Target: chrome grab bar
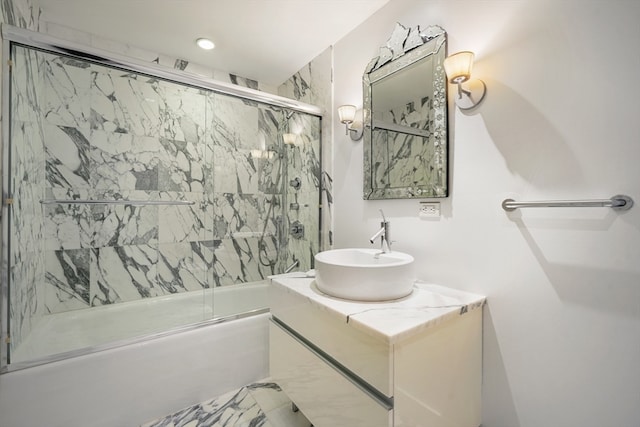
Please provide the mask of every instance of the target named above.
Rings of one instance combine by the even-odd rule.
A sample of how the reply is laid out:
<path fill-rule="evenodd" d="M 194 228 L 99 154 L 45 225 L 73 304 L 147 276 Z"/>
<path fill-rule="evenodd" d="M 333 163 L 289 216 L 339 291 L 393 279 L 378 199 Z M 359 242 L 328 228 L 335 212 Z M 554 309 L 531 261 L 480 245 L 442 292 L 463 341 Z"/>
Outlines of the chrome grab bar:
<path fill-rule="evenodd" d="M 79 204 L 102 205 L 134 205 L 138 206 L 149 205 L 193 205 L 196 203 L 192 201 L 169 201 L 147 200 L 83 200 L 81 199 L 73 200 L 46 199 L 39 202 L 44 205 L 55 204 Z"/>
<path fill-rule="evenodd" d="M 505 199 L 502 203 L 502 208 L 506 211 L 513 211 L 519 208 L 540 207 L 609 207 L 618 210 L 628 210 L 633 206 L 634 202 L 629 196 L 623 195 L 616 195 L 609 199 L 583 200 L 567 201 L 540 201 L 518 202 L 511 199 Z"/>

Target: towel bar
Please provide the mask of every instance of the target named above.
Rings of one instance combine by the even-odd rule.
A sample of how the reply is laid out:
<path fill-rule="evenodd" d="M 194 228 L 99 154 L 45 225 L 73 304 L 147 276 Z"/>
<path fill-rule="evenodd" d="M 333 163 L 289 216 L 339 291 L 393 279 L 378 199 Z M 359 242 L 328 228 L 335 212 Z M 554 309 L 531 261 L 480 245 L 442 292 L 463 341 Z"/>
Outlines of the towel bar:
<path fill-rule="evenodd" d="M 138 206 L 149 205 L 193 205 L 196 203 L 192 201 L 168 201 L 146 200 L 80 200 L 82 199 L 74 200 L 75 199 L 67 200 L 50 199 L 40 200 L 40 204 L 81 204 L 104 205 L 134 205 Z"/>
<path fill-rule="evenodd" d="M 537 201 L 519 202 L 512 199 L 505 199 L 502 203 L 502 208 L 506 211 L 510 212 L 519 208 L 540 207 L 610 207 L 616 210 L 629 210 L 633 205 L 633 201 L 629 196 L 623 195 L 616 195 L 609 199 L 589 200 L 570 200 L 548 201 Z"/>

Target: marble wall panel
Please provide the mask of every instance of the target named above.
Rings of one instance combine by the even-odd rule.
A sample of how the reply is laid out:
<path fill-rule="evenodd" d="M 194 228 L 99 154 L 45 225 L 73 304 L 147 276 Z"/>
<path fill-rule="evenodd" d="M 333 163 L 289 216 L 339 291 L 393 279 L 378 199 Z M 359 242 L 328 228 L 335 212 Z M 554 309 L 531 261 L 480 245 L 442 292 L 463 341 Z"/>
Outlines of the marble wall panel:
<path fill-rule="evenodd" d="M 158 183 L 158 188 L 163 191 L 204 192 L 207 185 L 206 181 L 212 179 L 211 168 L 207 163 L 207 159 L 212 155 L 209 154 L 211 149 L 204 144 L 160 138 L 160 143 L 164 147 L 165 159 L 159 166 Z"/>
<path fill-rule="evenodd" d="M 10 294 L 9 306 L 10 330 L 11 343 L 10 346 L 12 350 L 18 347 L 29 334 L 33 326 L 43 314 L 43 308 L 39 302 L 43 300 L 39 287 L 39 283 L 44 275 L 44 258 L 42 252 L 34 252 L 22 262 L 12 265 L 8 273 L 10 284 L 19 283 L 20 286 L 11 288 L 14 290 Z"/>
<path fill-rule="evenodd" d="M 222 193 L 214 195 L 214 206 L 213 211 L 215 227 L 215 238 L 256 236 L 264 234 L 276 236 L 277 230 L 276 218 L 281 214 L 280 204 L 282 199 L 274 195 Z"/>
<path fill-rule="evenodd" d="M 285 245 L 286 249 L 285 254 L 286 258 L 282 262 L 282 268 L 286 268 L 298 260 L 299 264 L 293 271 L 307 271 L 313 267 L 314 256 L 318 251 L 318 237 L 317 228 L 315 231 L 305 226 L 305 238 L 301 239 L 297 239 L 290 237 L 287 240 Z"/>
<path fill-rule="evenodd" d="M 194 291 L 202 290 L 211 286 L 211 282 L 209 282 L 208 271 L 213 262 L 213 254 L 207 246 L 202 247 L 202 241 L 196 242 L 164 243 L 158 246 L 158 263 L 157 267 L 158 281 L 159 286 L 163 289 L 166 294 L 181 292 Z"/>
<path fill-rule="evenodd" d="M 42 94 L 37 89 L 43 84 L 43 74 L 39 68 L 41 57 L 38 53 L 16 48 L 14 66 L 11 82 L 16 101 L 11 110 L 11 124 L 14 141 L 10 146 L 12 163 L 9 170 L 12 175 L 10 192 L 14 201 L 10 209 L 10 222 L 13 232 L 8 236 L 11 243 L 10 264 L 13 270 L 20 273 L 19 277 L 27 281 L 24 285 L 25 289 L 16 290 L 12 295 L 20 295 L 19 300 L 13 302 L 22 305 L 14 311 L 29 317 L 20 317 L 12 321 L 13 336 L 13 344 L 21 343 L 21 337 L 26 334 L 41 312 L 31 310 L 26 307 L 40 307 L 36 301 L 30 301 L 26 298 L 36 298 L 38 294 L 37 277 L 34 268 L 38 267 L 32 260 L 41 258 L 39 251 L 42 246 L 44 232 L 40 201 L 44 197 L 42 183 L 44 176 L 43 128 L 39 108 L 42 102 Z"/>
<path fill-rule="evenodd" d="M 159 235 L 159 241 L 163 243 L 204 241 L 213 239 L 213 217 L 212 205 L 208 197 L 201 193 L 183 193 L 163 192 L 159 195 L 158 200 L 170 202 L 171 201 L 184 201 L 195 202 L 191 205 L 165 205 L 159 206 L 159 215 L 158 219 Z"/>
<path fill-rule="evenodd" d="M 259 125 L 258 121 L 259 113 L 256 103 L 252 103 L 241 99 L 229 96 L 217 94 L 213 94 L 214 100 L 213 123 L 216 133 L 214 140 L 215 146 L 232 147 L 237 149 L 254 150 L 258 150 L 262 149 L 261 142 L 259 138 Z"/>
<path fill-rule="evenodd" d="M 255 194 L 259 192 L 260 186 L 260 174 L 258 171 L 259 161 L 260 157 L 256 159 L 253 150 L 236 149 L 232 152 L 233 156 L 231 160 L 235 166 L 235 172 L 236 182 L 238 186 L 236 192 L 240 194 Z M 218 176 L 217 170 L 214 170 L 214 189 L 215 187 L 215 180 Z M 214 151 L 214 155 L 219 151 Z"/>
<path fill-rule="evenodd" d="M 92 69 L 91 102 L 91 128 L 113 132 L 160 137 L 172 140 L 196 143 L 201 140 L 206 131 L 207 121 L 205 103 L 209 93 L 198 89 L 140 74 L 94 65 Z"/>
<path fill-rule="evenodd" d="M 44 100 L 41 107 L 41 111 L 47 122 L 53 125 L 64 126 L 75 128 L 88 129 L 90 125 L 91 105 L 90 91 L 91 85 L 91 64 L 85 61 L 72 58 L 41 53 L 42 59 L 42 67 L 45 77 L 44 89 L 42 92 Z"/>
<path fill-rule="evenodd" d="M 328 48 L 295 74 L 278 88 L 278 94 L 287 97 L 321 107 L 325 111 L 320 123 L 321 129 L 321 135 L 330 136 L 332 132 L 333 105 L 332 94 L 332 48 Z M 322 232 L 317 250 L 330 248 L 333 243 L 332 221 L 333 216 L 332 177 L 332 140 L 328 137 L 323 137 L 321 143 L 321 162 L 322 168 L 319 175 L 320 179 L 321 203 L 322 207 L 321 212 Z"/>
<path fill-rule="evenodd" d="M 214 263 L 213 267 L 215 286 L 222 286 L 262 280 L 270 275 L 278 273 L 277 268 L 278 255 L 277 242 L 275 236 L 260 236 L 258 237 L 236 238 L 227 238 L 214 241 Z"/>
<path fill-rule="evenodd" d="M 279 160 L 276 152 L 260 150 L 236 150 L 236 170 L 238 181 L 238 192 L 241 194 L 251 194 L 264 193 L 263 188 L 272 194 L 281 192 L 283 181 L 277 179 L 282 173 L 282 168 L 276 169 L 280 172 L 275 172 L 278 176 L 274 176 L 274 167 L 279 167 Z"/>
<path fill-rule="evenodd" d="M 278 94 L 278 88 L 261 82 L 219 70 L 213 70 L 213 78 L 218 81 L 232 84 L 275 94 Z M 189 66 L 196 70 L 199 68 L 194 64 L 189 64 L 185 70 L 189 71 Z"/>
<path fill-rule="evenodd" d="M 158 94 L 160 100 L 159 105 L 160 120 L 159 136 L 174 141 L 184 141 L 196 144 L 201 142 L 208 130 L 207 116 L 211 113 L 207 110 L 207 99 L 210 95 L 210 92 L 162 80 L 148 82 Z"/>
<path fill-rule="evenodd" d="M 23 183 L 16 186 L 16 191 L 12 194 L 13 200 L 12 204 L 8 209 L 10 225 L 15 232 L 9 235 L 9 240 L 12 246 L 12 253 L 9 259 L 13 263 L 18 263 L 24 261 L 24 259 L 34 252 L 38 252 L 42 247 L 44 234 L 40 201 L 43 197 L 43 189 L 39 184 Z"/>
<path fill-rule="evenodd" d="M 258 192 L 262 194 L 271 195 L 281 194 L 282 190 L 282 186 L 286 184 L 285 182 L 284 171 L 286 170 L 285 159 L 281 154 L 283 150 L 278 148 L 278 151 L 263 151 L 257 154 L 252 153 L 253 160 L 257 166 L 258 180 Z"/>
<path fill-rule="evenodd" d="M 38 216 L 44 215 L 44 248 L 48 251 L 76 249 L 91 247 L 94 237 L 94 230 L 92 212 L 90 205 L 70 204 L 48 204 L 41 207 L 43 213 L 37 212 Z M 75 190 L 68 188 L 46 188 L 45 193 L 45 199 L 52 200 L 60 200 L 87 199 L 91 198 L 92 191 L 88 189 L 81 189 Z"/>
<path fill-rule="evenodd" d="M 6 172 L 11 173 L 11 179 L 6 181 L 13 203 L 9 208 L 9 224 L 11 231 L 8 237 L 11 249 L 9 256 L 8 277 L 12 287 L 9 314 L 11 319 L 10 323 L 11 349 L 17 348 L 29 334 L 32 328 L 44 314 L 42 282 L 44 278 L 44 225 L 40 202 L 44 196 L 44 158 L 43 143 L 44 139 L 43 120 L 39 110 L 43 102 L 42 90 L 45 75 L 41 69 L 42 57 L 39 53 L 17 47 L 13 49 L 14 57 L 11 78 L 12 92 L 15 98 L 15 104 L 11 105 L 10 117 L 12 134 L 16 139 L 8 147 L 12 163 Z"/>
<path fill-rule="evenodd" d="M 92 239 L 90 247 L 95 248 L 150 244 L 157 244 L 159 240 L 159 213 L 160 207 L 156 205 L 137 205 L 99 204 L 101 205 L 90 205 L 91 219 Z M 94 191 L 92 199 L 98 200 L 133 200 L 140 201 L 157 200 L 159 192 L 155 191 L 124 191 L 113 190 L 109 191 Z"/>
<path fill-rule="evenodd" d="M 150 136 L 160 136 L 160 119 L 162 98 L 157 90 L 157 80 L 138 74 L 120 70 L 102 67 L 92 71 L 91 104 L 91 129 L 100 129 L 108 132 L 127 133 Z"/>
<path fill-rule="evenodd" d="M 231 192 L 242 194 L 254 194 L 259 192 L 260 184 L 259 180 L 261 175 L 258 169 L 261 157 L 257 157 L 253 150 L 234 149 L 230 150 L 225 150 L 220 147 L 214 147 L 214 186 L 215 192 L 225 192 L 222 190 L 231 190 Z M 224 170 L 230 172 L 232 178 L 235 182 L 235 189 L 229 180 L 220 176 Z M 226 167 L 215 168 L 221 160 L 225 161 Z M 221 185 L 227 183 L 226 189 Z M 220 182 L 220 186 L 215 185 Z"/>
<path fill-rule="evenodd" d="M 286 245 L 284 245 L 287 260 L 282 268 L 288 267 L 295 260 L 299 261 L 298 269 L 309 270 L 313 265 L 313 257 L 320 249 L 320 237 L 318 233 L 320 222 L 320 200 L 319 196 L 321 187 L 320 142 L 321 121 L 316 117 L 304 114 L 297 113 L 291 115 L 288 122 L 289 131 L 297 135 L 295 144 L 286 148 L 287 175 L 289 180 L 299 180 L 300 184 L 299 188 L 290 185 L 286 186 L 286 204 L 284 208 L 287 215 L 288 229 L 294 224 L 299 223 L 304 226 L 304 236 L 300 238 L 292 234 L 287 235 Z"/>
<path fill-rule="evenodd" d="M 91 189 L 90 138 L 89 131 L 70 127 L 45 124 L 44 128 L 46 179 L 47 186 L 78 189 Z"/>
<path fill-rule="evenodd" d="M 232 285 L 242 283 L 242 279 L 244 274 L 240 260 L 236 255 L 236 252 L 231 239 L 216 239 L 210 243 L 209 249 L 213 251 L 214 256 L 213 261 L 213 279 L 216 287 L 221 286 Z"/>
<path fill-rule="evenodd" d="M 258 191 L 265 194 L 278 194 L 282 193 L 283 176 L 285 164 L 285 159 L 283 153 L 284 150 L 282 136 L 286 123 L 285 118 L 288 113 L 278 108 L 274 108 L 263 105 L 259 105 L 258 128 L 258 136 L 259 150 L 252 150 L 252 157 L 257 166 L 258 180 Z"/>
<path fill-rule="evenodd" d="M 2 15 L 2 22 L 22 28 L 38 31 L 40 27 L 40 19 L 41 11 L 37 4 L 37 3 L 27 0 L 3 0 L 0 4 Z"/>
<path fill-rule="evenodd" d="M 91 250 L 90 277 L 90 306 L 96 306 L 123 302 L 164 295 L 165 293 L 158 283 L 157 276 L 158 254 L 158 244 L 153 245 L 142 245 L 120 246 L 96 248 Z"/>
<path fill-rule="evenodd" d="M 267 125 L 260 126 L 258 105 L 235 98 L 216 94 L 214 98 L 214 106 L 212 131 L 214 144 L 212 153 L 213 159 L 213 187 L 215 193 L 231 193 L 254 194 L 260 192 L 260 175 L 259 168 L 263 162 L 266 150 L 272 143 L 266 141 L 266 135 L 269 131 Z"/>
<path fill-rule="evenodd" d="M 47 313 L 57 313 L 77 309 L 88 308 L 90 303 L 90 275 L 91 249 L 80 249 L 49 251 L 45 251 L 45 278 L 46 288 L 44 302 Z"/>
<path fill-rule="evenodd" d="M 238 193 L 240 186 L 238 182 L 237 166 L 234 160 L 238 151 L 231 147 L 214 146 L 212 150 L 213 166 L 213 187 L 214 193 Z M 253 169 L 252 163 L 245 160 L 241 161 L 246 170 L 247 165 Z M 216 130 L 214 128 L 214 138 L 216 134 Z"/>
<path fill-rule="evenodd" d="M 9 256 L 9 265 L 19 267 L 22 263 L 24 268 L 37 266 L 32 259 L 41 259 L 41 254 L 43 239 L 43 232 L 42 221 L 39 209 L 40 205 L 37 200 L 41 198 L 41 188 L 36 185 L 29 185 L 25 184 L 20 187 L 20 191 L 14 195 L 14 203 L 8 208 L 9 216 L 9 226 L 16 231 L 9 235 L 8 239 L 11 249 Z M 24 274 L 20 276 L 31 279 L 37 277 L 32 274 Z M 27 284 L 29 288 L 33 284 Z M 2 219 L 7 221 L 7 217 Z M 33 293 L 29 295 L 37 295 Z M 24 214 L 21 213 L 23 209 Z"/>
<path fill-rule="evenodd" d="M 144 190 L 151 191 L 159 189 L 159 170 L 171 164 L 171 157 L 158 137 L 144 136 L 132 134 L 106 132 L 102 130 L 92 130 L 90 137 L 91 142 L 88 156 L 92 173 L 90 179 L 91 187 L 100 190 Z"/>
<path fill-rule="evenodd" d="M 42 68 L 44 57 L 39 52 L 18 46 L 12 47 L 12 55 L 14 63 L 12 68 L 11 79 L 12 100 L 11 107 L 11 120 L 18 122 L 36 123 L 41 121 L 40 115 L 40 111 L 44 96 L 43 89 L 44 72 Z"/>
<path fill-rule="evenodd" d="M 11 166 L 12 180 L 13 186 L 12 190 L 14 193 L 19 186 L 24 183 L 37 184 L 41 185 L 44 181 L 45 174 L 44 136 L 43 128 L 42 128 L 37 121 L 31 122 L 27 122 L 12 120 Z"/>
<path fill-rule="evenodd" d="M 277 269 L 279 265 L 278 250 L 281 246 L 281 236 L 284 230 L 281 205 L 282 201 L 281 196 L 269 195 L 247 195 L 226 193 L 228 194 L 215 195 L 214 215 L 215 231 L 215 238 L 222 241 L 222 246 L 216 249 L 216 272 L 223 272 L 223 277 L 215 282 L 219 285 L 239 283 L 245 278 L 249 281 L 258 280 L 271 274 L 275 274 L 282 271 Z M 256 264 L 258 274 L 253 274 L 257 271 L 251 268 L 251 264 Z M 238 263 L 232 261 L 235 256 L 239 256 Z"/>
<path fill-rule="evenodd" d="M 328 106 L 331 102 L 332 56 L 332 48 L 328 48 L 293 75 L 278 88 L 278 94 L 293 99 L 313 105 L 324 107 Z"/>

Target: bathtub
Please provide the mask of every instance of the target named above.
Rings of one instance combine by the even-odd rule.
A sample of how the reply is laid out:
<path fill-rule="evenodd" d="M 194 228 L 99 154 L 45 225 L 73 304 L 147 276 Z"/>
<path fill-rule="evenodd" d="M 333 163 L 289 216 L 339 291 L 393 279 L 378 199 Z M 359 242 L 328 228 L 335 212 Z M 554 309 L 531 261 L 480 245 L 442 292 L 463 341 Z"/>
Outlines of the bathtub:
<path fill-rule="evenodd" d="M 94 347 L 80 356 L 77 351 L 59 354 L 44 364 L 16 370 L 0 375 L 0 425 L 16 427 L 51 426 L 134 426 L 192 404 L 206 400 L 268 376 L 268 309 L 266 305 L 267 282 L 216 288 L 213 309 L 216 318 L 188 326 L 179 326 L 141 337 L 142 328 L 135 331 L 136 337 Z M 199 312 L 195 319 L 210 315 L 211 309 L 202 304 L 204 292 L 198 292 L 199 298 L 187 294 L 134 303 L 145 307 L 147 315 L 153 314 L 164 320 L 177 320 L 185 325 L 187 310 L 183 310 L 183 316 L 174 316 L 178 308 L 191 308 Z M 122 327 L 135 316 L 126 303 L 100 310 L 92 321 L 94 326 L 107 319 L 116 324 L 106 329 L 112 331 Z M 46 337 L 49 344 L 56 345 L 57 334 L 63 341 L 79 331 L 46 334 L 47 327 L 70 328 L 90 320 L 77 318 L 63 320 L 52 326 L 43 326 L 40 338 Z M 109 308 L 117 310 L 120 317 L 104 317 Z M 205 300 L 212 295 L 205 291 Z"/>
<path fill-rule="evenodd" d="M 80 354 L 128 343 L 128 340 L 143 337 L 147 337 L 167 331 L 173 332 L 179 328 L 213 320 L 224 321 L 237 316 L 243 316 L 267 309 L 266 282 L 254 282 L 146 299 L 44 316 L 32 329 L 29 335 L 11 355 L 10 360 L 14 369 L 39 363 L 63 359 Z"/>

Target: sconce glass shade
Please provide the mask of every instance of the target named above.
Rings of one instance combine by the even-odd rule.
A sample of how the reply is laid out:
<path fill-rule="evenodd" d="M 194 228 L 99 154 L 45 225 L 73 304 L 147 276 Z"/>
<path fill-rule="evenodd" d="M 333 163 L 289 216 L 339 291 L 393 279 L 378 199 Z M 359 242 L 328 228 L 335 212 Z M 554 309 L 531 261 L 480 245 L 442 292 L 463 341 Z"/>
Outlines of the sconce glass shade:
<path fill-rule="evenodd" d="M 297 134 L 287 133 L 285 134 L 283 134 L 283 140 L 285 144 L 291 145 L 295 145 L 296 135 Z"/>
<path fill-rule="evenodd" d="M 462 51 L 449 56 L 444 61 L 444 68 L 450 83 L 457 84 L 467 81 L 470 77 L 474 58 L 474 53 L 469 51 Z"/>
<path fill-rule="evenodd" d="M 343 105 L 338 108 L 338 113 L 340 122 L 344 124 L 348 124 L 352 123 L 355 119 L 356 111 L 356 107 L 353 105 Z"/>

